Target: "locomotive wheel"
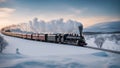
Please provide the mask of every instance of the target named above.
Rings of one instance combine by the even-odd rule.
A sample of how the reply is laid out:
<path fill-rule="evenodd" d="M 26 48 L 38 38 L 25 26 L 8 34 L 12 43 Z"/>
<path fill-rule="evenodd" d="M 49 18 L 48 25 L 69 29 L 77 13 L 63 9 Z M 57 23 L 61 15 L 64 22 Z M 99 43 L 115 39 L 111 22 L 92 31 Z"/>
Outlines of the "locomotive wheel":
<path fill-rule="evenodd" d="M 81 47 L 85 46 L 81 44 L 79 39 L 78 41 L 77 39 L 76 44 L 78 46 L 83 46 Z"/>
<path fill-rule="evenodd" d="M 61 43 L 65 42 L 64 41 L 64 38 L 61 38 Z"/>
<path fill-rule="evenodd" d="M 76 42 L 77 47 L 78 45 L 79 47 L 80 42 L 78 39 Z"/>

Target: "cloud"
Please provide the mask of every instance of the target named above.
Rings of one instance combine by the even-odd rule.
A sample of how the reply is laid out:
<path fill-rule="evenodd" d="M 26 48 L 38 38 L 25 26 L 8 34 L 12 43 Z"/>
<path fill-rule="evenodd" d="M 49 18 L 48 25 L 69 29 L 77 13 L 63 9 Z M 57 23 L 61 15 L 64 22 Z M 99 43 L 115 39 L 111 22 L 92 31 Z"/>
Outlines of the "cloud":
<path fill-rule="evenodd" d="M 5 2 L 7 0 L 0 0 L 0 2 Z"/>
<path fill-rule="evenodd" d="M 5 18 L 10 16 L 15 10 L 16 9 L 8 8 L 0 8 L 0 18 Z"/>
<path fill-rule="evenodd" d="M 86 8 L 79 9 L 71 7 L 70 9 L 69 7 L 69 11 L 70 11 L 75 14 L 80 14 L 86 10 Z"/>
<path fill-rule="evenodd" d="M 11 16 L 11 14 L 16 10 L 11 8 L 0 8 L 0 30 L 3 27 L 7 25 L 10 25 L 11 23 L 10 23 L 11 21 L 8 19 L 11 18 L 10 16 Z M 13 22 L 13 21 L 12 22 Z"/>
<path fill-rule="evenodd" d="M 7 2 L 9 0 L 0 0 L 0 3 Z"/>

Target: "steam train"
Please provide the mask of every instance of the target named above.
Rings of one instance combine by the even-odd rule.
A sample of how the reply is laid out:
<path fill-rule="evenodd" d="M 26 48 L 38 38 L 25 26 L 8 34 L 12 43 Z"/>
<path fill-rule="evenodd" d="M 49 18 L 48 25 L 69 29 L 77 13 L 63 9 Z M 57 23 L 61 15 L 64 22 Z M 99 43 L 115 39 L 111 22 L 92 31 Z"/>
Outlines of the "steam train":
<path fill-rule="evenodd" d="M 88 44 L 86 43 L 83 35 L 82 34 L 83 27 L 81 26 L 79 26 L 79 30 L 80 34 L 59 34 L 61 33 L 57 34 L 50 34 L 36 33 L 21 33 L 9 31 L 11 30 L 8 28 L 3 28 L 1 31 L 2 34 L 15 37 L 26 39 L 33 40 L 41 41 L 46 42 L 58 43 L 65 44 L 70 44 L 80 46 L 84 46 Z"/>

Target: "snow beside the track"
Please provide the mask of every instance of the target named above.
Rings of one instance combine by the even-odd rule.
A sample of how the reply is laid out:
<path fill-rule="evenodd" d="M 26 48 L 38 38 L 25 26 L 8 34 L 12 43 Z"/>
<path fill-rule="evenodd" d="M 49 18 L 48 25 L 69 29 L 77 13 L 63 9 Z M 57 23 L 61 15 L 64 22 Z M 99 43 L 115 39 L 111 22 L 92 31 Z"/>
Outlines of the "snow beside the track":
<path fill-rule="evenodd" d="M 3 54 L 0 54 L 0 68 L 119 68 L 120 66 L 119 64 L 120 62 L 118 59 L 120 58 L 120 56 L 119 54 L 115 54 L 102 51 L 96 50 L 80 47 L 73 46 L 60 44 L 49 43 L 37 41 L 28 40 L 17 38 L 6 36 L 3 35 L 6 40 L 7 40 L 9 44 L 4 51 Z M 16 54 L 16 48 L 18 48 L 21 54 Z M 90 41 L 92 41 L 91 39 Z M 92 42 L 91 44 L 93 44 Z"/>
<path fill-rule="evenodd" d="M 101 48 L 115 51 L 120 51 L 120 35 L 116 33 L 117 34 L 103 34 L 93 35 L 85 36 L 86 41 L 88 44 L 88 46 L 95 47 L 97 47 L 97 44 L 96 46 L 95 41 L 96 39 L 94 38 L 101 38 L 105 39 Z M 117 36 L 115 37 L 117 38 L 112 38 L 113 35 Z"/>
<path fill-rule="evenodd" d="M 4 51 L 4 53 L 14 53 L 12 54 L 16 53 L 16 48 L 18 48 L 21 54 L 25 55 L 34 56 L 45 56 L 52 55 L 56 56 L 65 55 L 74 55 L 83 54 L 87 54 L 96 52 L 100 52 L 99 51 L 86 48 L 73 46 L 69 45 L 61 44 L 50 43 L 37 41 L 29 40 L 24 39 L 16 38 L 5 36 L 4 38 L 9 42 L 9 46 L 7 46 L 7 47 Z"/>

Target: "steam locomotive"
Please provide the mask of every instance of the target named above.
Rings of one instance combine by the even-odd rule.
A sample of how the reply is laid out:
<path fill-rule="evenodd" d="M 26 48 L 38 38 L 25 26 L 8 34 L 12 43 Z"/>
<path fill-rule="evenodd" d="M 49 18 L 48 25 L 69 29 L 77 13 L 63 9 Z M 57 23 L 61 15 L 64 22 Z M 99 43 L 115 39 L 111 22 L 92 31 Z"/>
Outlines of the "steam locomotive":
<path fill-rule="evenodd" d="M 9 31 L 11 30 L 8 28 L 3 28 L 1 31 L 2 34 L 15 37 L 26 39 L 33 40 L 41 41 L 46 42 L 60 43 L 63 44 L 70 44 L 80 46 L 84 46 L 88 44 L 86 43 L 83 35 L 82 34 L 83 26 L 79 26 L 78 29 L 79 27 L 79 32 L 81 33 L 77 34 L 59 34 L 61 33 L 55 34 L 49 34 L 35 33 L 21 33 Z"/>

